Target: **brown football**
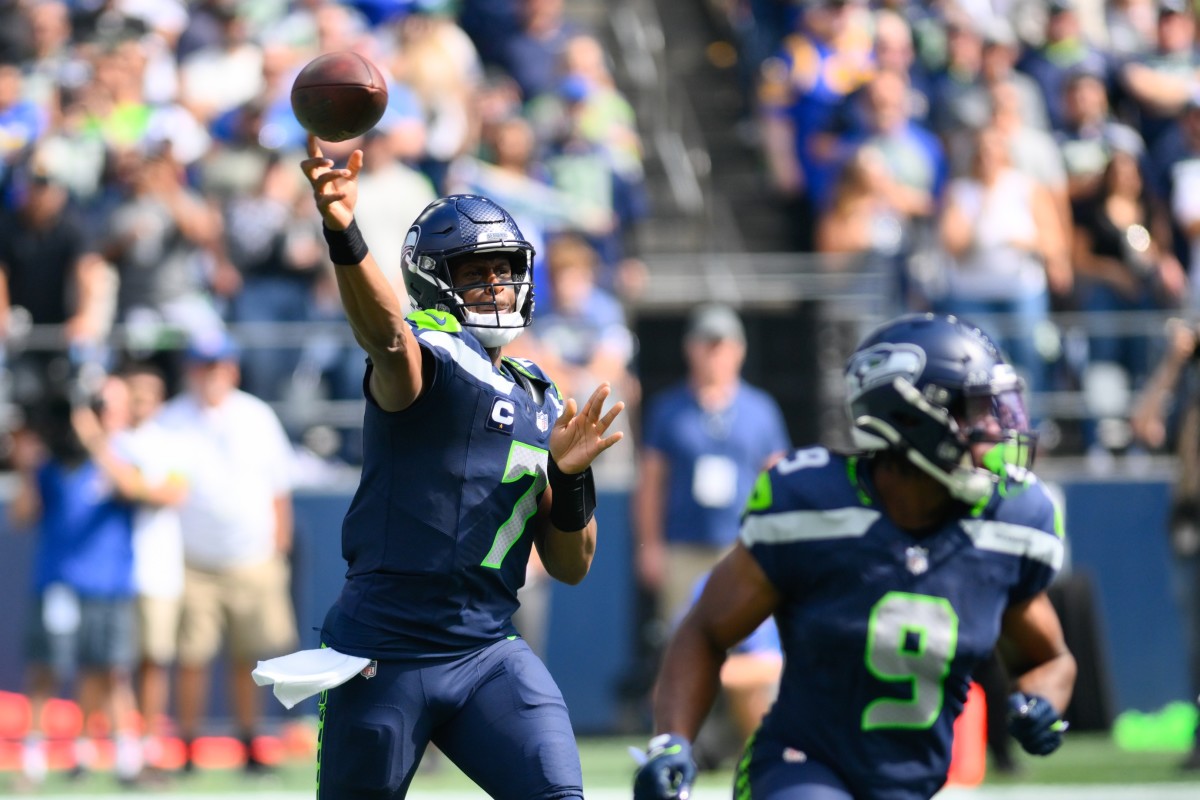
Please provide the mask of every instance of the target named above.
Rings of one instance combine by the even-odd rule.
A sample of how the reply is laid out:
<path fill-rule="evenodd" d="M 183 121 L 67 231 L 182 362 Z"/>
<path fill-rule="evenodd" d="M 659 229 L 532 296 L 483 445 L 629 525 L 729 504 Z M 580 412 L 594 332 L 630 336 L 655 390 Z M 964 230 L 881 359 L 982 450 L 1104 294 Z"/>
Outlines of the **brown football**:
<path fill-rule="evenodd" d="M 294 115 L 303 127 L 318 138 L 330 142 L 339 142 L 364 134 L 377 124 L 385 112 L 388 97 L 385 79 L 376 66 L 356 52 L 344 51 L 325 54 L 312 60 L 298 73 L 291 90 L 291 102 Z"/>

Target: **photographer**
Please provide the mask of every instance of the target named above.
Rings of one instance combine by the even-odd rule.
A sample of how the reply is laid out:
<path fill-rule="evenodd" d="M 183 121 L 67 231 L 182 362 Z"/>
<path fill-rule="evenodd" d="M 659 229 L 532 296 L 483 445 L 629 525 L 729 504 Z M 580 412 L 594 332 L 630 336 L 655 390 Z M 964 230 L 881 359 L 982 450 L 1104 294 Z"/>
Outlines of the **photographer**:
<path fill-rule="evenodd" d="M 1173 557 L 1172 590 L 1180 607 L 1187 647 L 1190 696 L 1194 699 L 1200 694 L 1200 370 L 1193 368 L 1200 356 L 1200 329 L 1182 320 L 1168 320 L 1166 352 L 1135 406 L 1132 423 L 1135 435 L 1148 446 L 1159 449 L 1171 441 L 1179 460 L 1169 516 L 1169 538 Z M 1194 748 L 1181 766 L 1188 770 L 1200 770 L 1200 731 L 1198 727 Z M 1168 420 L 1175 420 L 1174 438 L 1168 436 Z"/>

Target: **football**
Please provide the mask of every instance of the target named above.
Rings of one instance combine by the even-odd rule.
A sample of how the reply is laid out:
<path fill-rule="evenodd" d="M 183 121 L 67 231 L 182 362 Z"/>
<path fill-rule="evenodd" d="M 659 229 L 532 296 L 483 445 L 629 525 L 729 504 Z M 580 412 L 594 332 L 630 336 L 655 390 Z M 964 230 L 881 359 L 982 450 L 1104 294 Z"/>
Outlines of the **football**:
<path fill-rule="evenodd" d="M 382 117 L 387 106 L 388 94 L 384 77 L 375 65 L 357 53 L 346 51 L 324 54 L 310 61 L 298 74 L 291 89 L 291 104 L 295 117 L 306 130 L 318 138 L 330 142 L 339 142 L 362 135 L 376 125 Z"/>

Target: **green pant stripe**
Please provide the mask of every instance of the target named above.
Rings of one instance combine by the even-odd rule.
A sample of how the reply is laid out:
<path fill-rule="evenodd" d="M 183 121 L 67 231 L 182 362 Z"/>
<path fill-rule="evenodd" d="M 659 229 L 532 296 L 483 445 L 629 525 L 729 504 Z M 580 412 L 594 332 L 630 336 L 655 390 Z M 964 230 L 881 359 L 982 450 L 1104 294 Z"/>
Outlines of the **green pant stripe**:
<path fill-rule="evenodd" d="M 735 800 L 751 800 L 751 786 L 749 772 L 752 751 L 758 731 L 756 730 L 748 739 L 745 745 L 742 756 L 736 768 L 735 779 L 735 789 L 734 794 Z"/>

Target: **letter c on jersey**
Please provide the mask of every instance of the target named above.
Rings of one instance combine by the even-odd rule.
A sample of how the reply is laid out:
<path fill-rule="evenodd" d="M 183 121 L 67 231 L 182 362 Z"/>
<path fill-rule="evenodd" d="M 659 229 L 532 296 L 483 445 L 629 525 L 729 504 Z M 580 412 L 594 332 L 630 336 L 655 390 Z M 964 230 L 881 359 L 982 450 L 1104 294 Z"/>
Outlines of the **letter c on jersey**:
<path fill-rule="evenodd" d="M 502 397 L 496 397 L 493 402 L 489 416 L 486 422 L 486 428 L 508 435 L 512 435 L 515 419 L 515 407 L 512 402 Z"/>

